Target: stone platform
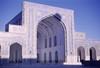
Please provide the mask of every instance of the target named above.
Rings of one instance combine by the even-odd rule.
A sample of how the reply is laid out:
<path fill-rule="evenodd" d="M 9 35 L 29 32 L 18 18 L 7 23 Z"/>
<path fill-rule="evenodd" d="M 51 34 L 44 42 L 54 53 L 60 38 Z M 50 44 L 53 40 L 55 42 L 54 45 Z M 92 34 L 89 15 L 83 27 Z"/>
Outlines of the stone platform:
<path fill-rule="evenodd" d="M 98 67 L 88 66 L 76 65 L 68 65 L 56 64 L 8 64 L 6 65 L 0 65 L 0 68 L 100 68 Z"/>

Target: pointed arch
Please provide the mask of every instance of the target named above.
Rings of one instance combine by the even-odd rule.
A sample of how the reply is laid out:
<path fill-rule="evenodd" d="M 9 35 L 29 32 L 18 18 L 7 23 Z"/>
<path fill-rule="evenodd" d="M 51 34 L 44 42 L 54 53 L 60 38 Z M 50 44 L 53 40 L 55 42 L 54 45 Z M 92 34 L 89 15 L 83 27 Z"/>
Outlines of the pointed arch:
<path fill-rule="evenodd" d="M 40 59 L 38 52 L 37 55 L 37 63 L 39 63 L 40 62 L 39 57 Z"/>
<path fill-rule="evenodd" d="M 58 63 L 58 51 L 55 51 L 55 63 Z"/>
<path fill-rule="evenodd" d="M 63 54 L 61 60 L 63 60 L 64 63 L 65 59 L 65 53 L 66 55 L 65 50 L 66 47 L 65 46 L 67 45 L 65 41 L 66 40 L 67 40 L 66 36 L 67 38 L 67 31 L 65 25 L 61 20 L 61 19 L 60 15 L 58 13 L 59 16 L 58 16 L 55 14 L 51 14 L 47 16 L 46 16 L 38 21 L 37 26 L 37 36 L 38 34 L 37 44 L 38 48 L 40 47 L 41 51 L 43 50 L 45 51 L 42 52 L 41 53 L 39 49 L 37 49 L 37 51 L 41 56 L 43 54 L 44 57 L 39 59 L 42 60 L 44 59 L 44 63 L 45 61 L 46 63 L 46 58 L 43 58 L 46 56 L 44 55 L 49 55 L 49 54 L 45 54 L 47 50 L 47 48 L 55 47 L 56 48 L 59 46 L 61 46 L 61 50 L 62 48 L 61 53 Z M 58 58 L 56 59 L 57 61 L 58 63 Z M 57 55 L 58 55 L 58 51 L 56 54 Z M 41 47 L 44 46 L 44 48 Z M 55 53 L 55 51 L 53 52 Z M 39 44 L 40 43 L 42 44 Z"/>
<path fill-rule="evenodd" d="M 93 47 L 91 47 L 89 51 L 90 53 L 90 60 L 96 60 L 96 49 Z"/>
<path fill-rule="evenodd" d="M 46 63 L 46 53 L 44 53 L 44 63 Z"/>
<path fill-rule="evenodd" d="M 77 61 L 80 62 L 84 60 L 85 60 L 85 50 L 81 45 L 79 48 L 78 46 L 77 53 L 78 56 Z"/>
<path fill-rule="evenodd" d="M 51 64 L 52 60 L 52 54 L 53 53 L 49 52 L 49 61 Z"/>
<path fill-rule="evenodd" d="M 37 30 L 38 32 L 37 32 L 37 35 L 40 31 L 43 31 L 44 34 L 46 34 L 46 35 L 44 39 L 47 38 L 47 36 L 54 38 L 55 37 L 56 38 L 56 42 L 59 43 L 60 45 L 65 45 L 66 43 L 65 43 L 65 40 L 66 38 L 65 38 L 66 36 L 65 35 L 67 35 L 66 33 L 67 33 L 66 28 L 63 22 L 60 20 L 61 18 L 60 15 L 57 13 L 56 14 L 50 14 L 50 15 L 44 17 L 42 19 L 39 20 L 38 24 L 37 24 Z M 55 40 L 53 40 L 53 43 Z M 53 46 L 55 46 L 54 43 Z M 41 32 L 40 34 L 42 34 Z M 59 17 L 59 18 L 56 17 Z M 44 30 L 46 30 L 44 31 Z M 59 42 L 59 41 L 61 41 Z M 58 15 L 59 15 L 59 16 Z M 60 19 L 59 18 L 60 18 Z M 40 30 L 39 29 L 40 29 Z M 56 37 L 55 36 L 56 36 Z"/>
<path fill-rule="evenodd" d="M 22 61 L 22 46 L 18 43 L 13 43 L 10 47 L 10 58 L 9 56 L 10 63 L 21 63 Z"/>

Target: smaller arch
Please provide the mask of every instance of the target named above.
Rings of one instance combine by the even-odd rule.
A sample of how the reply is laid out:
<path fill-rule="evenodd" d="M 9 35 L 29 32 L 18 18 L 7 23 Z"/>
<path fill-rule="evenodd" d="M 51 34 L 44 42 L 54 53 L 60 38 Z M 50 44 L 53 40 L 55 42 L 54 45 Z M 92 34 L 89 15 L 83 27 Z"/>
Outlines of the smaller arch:
<path fill-rule="evenodd" d="M 79 48 L 78 46 L 77 53 L 78 57 L 77 55 L 77 61 L 80 62 L 84 60 L 85 60 L 85 50 L 81 45 Z"/>
<path fill-rule="evenodd" d="M 52 39 L 53 38 L 49 37 L 49 47 L 52 47 Z"/>
<path fill-rule="evenodd" d="M 40 62 L 39 55 L 37 52 L 37 63 L 39 63 Z"/>
<path fill-rule="evenodd" d="M 46 53 L 44 53 L 44 63 L 46 63 Z"/>
<path fill-rule="evenodd" d="M 54 36 L 54 46 L 57 46 L 57 36 Z"/>
<path fill-rule="evenodd" d="M 58 51 L 55 51 L 55 63 L 58 63 Z"/>
<path fill-rule="evenodd" d="M 53 53 L 49 52 L 49 61 L 51 64 L 52 60 L 52 54 Z"/>
<path fill-rule="evenodd" d="M 90 53 L 90 61 L 96 60 L 96 49 L 93 47 L 91 47 L 89 51 Z"/>
<path fill-rule="evenodd" d="M 8 62 L 13 63 L 21 63 L 22 61 L 22 46 L 18 43 L 13 43 L 10 47 L 10 55 L 9 59 L 10 61 Z"/>
<path fill-rule="evenodd" d="M 45 39 L 45 48 L 47 48 L 47 39 Z"/>

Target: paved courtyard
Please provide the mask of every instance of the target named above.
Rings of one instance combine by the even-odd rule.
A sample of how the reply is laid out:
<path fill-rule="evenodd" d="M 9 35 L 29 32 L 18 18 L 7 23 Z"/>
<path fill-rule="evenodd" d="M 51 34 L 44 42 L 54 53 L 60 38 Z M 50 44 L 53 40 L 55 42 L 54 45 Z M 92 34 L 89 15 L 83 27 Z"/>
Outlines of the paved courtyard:
<path fill-rule="evenodd" d="M 46 65 L 42 64 L 12 64 L 14 65 L 10 64 L 8 65 L 1 65 L 0 68 L 100 68 L 98 67 L 88 66 L 76 65 L 68 65 L 56 64 L 44 64 Z"/>

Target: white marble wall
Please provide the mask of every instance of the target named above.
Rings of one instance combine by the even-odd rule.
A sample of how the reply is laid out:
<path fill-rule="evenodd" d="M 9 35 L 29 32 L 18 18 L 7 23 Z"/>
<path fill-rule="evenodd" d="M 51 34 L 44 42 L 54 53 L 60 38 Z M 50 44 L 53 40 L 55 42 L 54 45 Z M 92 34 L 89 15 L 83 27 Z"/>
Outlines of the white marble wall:
<path fill-rule="evenodd" d="M 24 34 L 20 34 L 7 32 L 0 32 L 0 39 L 1 53 L 1 59 L 9 59 L 10 53 L 10 46 L 14 43 L 19 43 L 22 47 L 22 54 L 24 57 L 25 53 L 25 45 L 27 45 L 23 42 L 25 42 Z"/>
<path fill-rule="evenodd" d="M 36 31 L 37 33 L 37 27 L 40 20 L 41 22 L 41 19 L 45 18 L 51 15 L 56 13 L 60 14 L 62 18 L 62 22 L 61 23 L 65 28 L 65 47 L 66 47 L 65 49 L 66 53 L 65 51 L 66 56 L 66 63 L 68 61 L 67 59 L 70 59 L 68 58 L 67 57 L 67 56 L 71 55 L 72 57 L 73 51 L 73 39 L 74 25 L 74 20 L 73 13 L 75 13 L 71 10 L 59 8 L 45 5 L 39 4 L 28 2 L 24 2 L 23 5 L 24 5 L 23 8 L 24 12 L 23 10 L 24 15 L 23 16 L 25 17 L 23 17 L 25 29 L 26 31 L 26 36 L 27 40 L 26 43 L 27 41 L 26 45 L 30 45 L 27 47 L 30 48 L 31 46 L 30 52 L 31 50 L 33 51 L 32 55 L 33 53 L 33 58 L 36 58 L 37 54 L 36 50 L 37 51 L 36 45 L 37 47 L 37 35 Z"/>
<path fill-rule="evenodd" d="M 37 59 L 37 28 L 40 21 L 50 16 L 51 15 L 53 15 L 57 13 L 61 16 L 61 20 L 60 24 L 64 27 L 65 37 L 65 65 L 66 63 L 69 64 L 76 64 L 77 62 L 77 49 L 79 46 L 83 46 L 85 48 L 86 60 L 89 60 L 89 48 L 91 47 L 95 47 L 96 49 L 97 56 L 97 60 L 99 60 L 100 58 L 100 48 L 99 50 L 100 46 L 99 47 L 100 43 L 100 42 L 86 40 L 86 37 L 84 33 L 80 33 L 78 34 L 83 36 L 82 37 L 78 37 L 78 39 L 74 30 L 74 12 L 73 10 L 58 8 L 59 7 L 54 7 L 46 5 L 38 4 L 24 1 L 26 2 L 23 3 L 22 16 L 22 22 L 23 22 L 22 26 L 14 25 L 9 25 L 9 32 L 0 32 L 0 38 L 1 54 L 1 58 L 9 58 L 9 53 L 10 45 L 16 42 L 20 44 L 21 46 L 22 44 L 22 58 L 25 59 L 23 58 L 28 58 Z M 57 49 L 59 52 L 61 56 L 62 53 L 60 53 L 62 51 L 58 50 L 61 48 L 60 45 Z M 55 48 L 50 49 L 53 51 L 56 50 Z M 43 52 L 46 52 L 45 49 Z M 49 52 L 49 48 L 48 50 L 47 52 Z"/>

